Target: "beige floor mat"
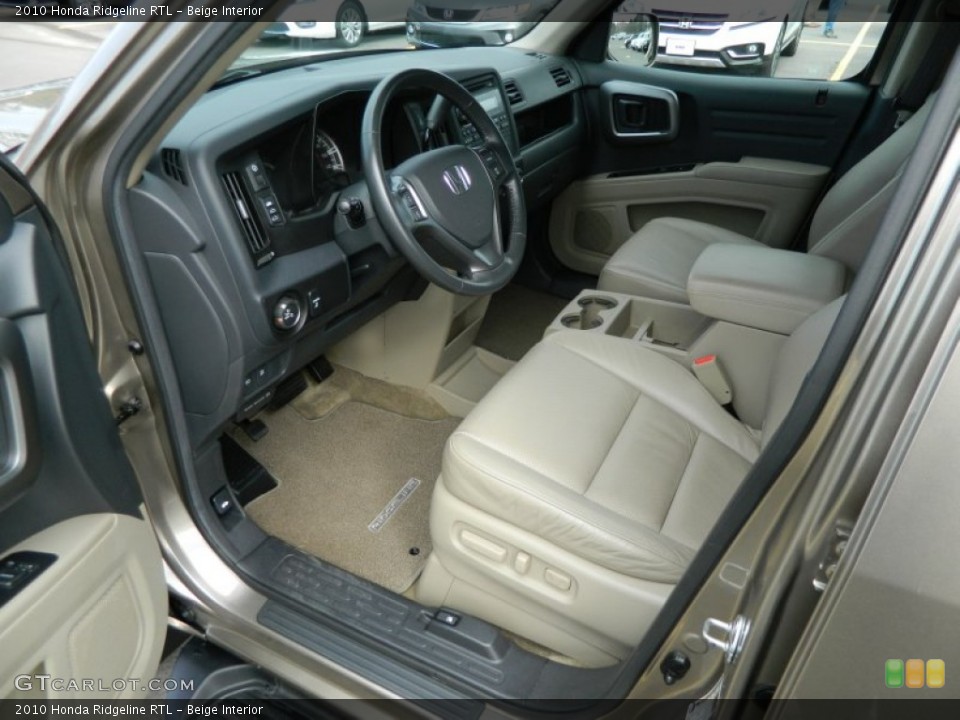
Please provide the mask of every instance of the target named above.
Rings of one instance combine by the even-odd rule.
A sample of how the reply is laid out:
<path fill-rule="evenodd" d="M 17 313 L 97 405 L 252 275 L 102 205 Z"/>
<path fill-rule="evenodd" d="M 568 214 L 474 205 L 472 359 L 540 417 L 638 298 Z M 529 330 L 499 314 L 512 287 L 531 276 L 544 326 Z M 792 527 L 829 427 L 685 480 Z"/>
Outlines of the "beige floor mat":
<path fill-rule="evenodd" d="M 310 379 L 308 389 L 292 401 L 291 405 L 306 419 L 320 419 L 350 400 L 368 404 L 400 415 L 427 420 L 442 420 L 450 417 L 443 407 L 424 391 L 371 378 L 342 366 L 334 365 L 335 372 L 321 384 Z"/>
<path fill-rule="evenodd" d="M 514 284 L 510 284 L 492 296 L 490 304 L 476 340 L 476 345 L 507 359 L 520 360 L 543 336 L 544 331 L 566 305 L 566 300 Z"/>
<path fill-rule="evenodd" d="M 444 443 L 460 421 L 454 417 L 427 421 L 347 399 L 316 420 L 306 419 L 292 403 L 279 411 L 261 416 L 271 432 L 259 442 L 252 442 L 240 431 L 232 436 L 275 476 L 280 486 L 253 501 L 245 509 L 254 521 L 267 532 L 315 556 L 396 592 L 403 592 L 416 580 L 431 549 L 428 519 L 430 500 L 439 471 Z M 389 505 L 398 506 L 387 520 L 381 514 Z M 379 532 L 368 529 L 379 518 Z M 411 479 L 420 481 L 410 493 Z M 399 503 L 405 486 L 409 495 Z"/>

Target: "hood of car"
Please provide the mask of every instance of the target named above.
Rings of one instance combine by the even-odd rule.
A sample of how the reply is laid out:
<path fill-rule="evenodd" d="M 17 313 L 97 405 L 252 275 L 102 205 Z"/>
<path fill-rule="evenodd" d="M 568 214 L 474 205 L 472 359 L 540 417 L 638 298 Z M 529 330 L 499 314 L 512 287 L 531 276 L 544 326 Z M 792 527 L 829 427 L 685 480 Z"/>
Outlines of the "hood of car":
<path fill-rule="evenodd" d="M 782 15 L 795 4 L 795 0 L 766 0 L 762 3 L 755 0 L 727 0 L 721 3 L 713 0 L 627 0 L 618 7 L 618 12 L 641 13 L 652 13 L 656 15 L 673 16 L 691 14 L 703 14 L 717 17 L 722 16 L 735 20 L 751 21 L 761 17 L 768 18 Z"/>

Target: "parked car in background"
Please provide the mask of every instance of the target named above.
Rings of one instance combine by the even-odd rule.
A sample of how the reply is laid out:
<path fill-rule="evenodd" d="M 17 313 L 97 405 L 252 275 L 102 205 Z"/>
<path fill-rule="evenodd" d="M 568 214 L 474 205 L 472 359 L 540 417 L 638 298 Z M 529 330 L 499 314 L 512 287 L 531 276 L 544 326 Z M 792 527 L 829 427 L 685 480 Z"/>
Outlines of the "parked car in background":
<path fill-rule="evenodd" d="M 726 6 L 703 0 L 689 0 L 681 3 L 669 3 L 669 8 L 649 7 L 649 3 L 628 3 L 620 10 L 654 13 L 659 20 L 659 40 L 656 64 L 660 66 L 683 67 L 773 76 L 781 56 L 793 57 L 799 46 L 807 0 L 775 0 L 761 8 L 735 13 Z M 638 49 L 631 45 L 632 37 L 626 44 L 627 49 Z"/>
<path fill-rule="evenodd" d="M 15 126 L 18 151 L 0 155 L 0 705 L 22 714 L 129 714 L 330 717 L 378 717 L 780 718 L 839 699 L 837 717 L 875 720 L 878 708 L 958 695 L 945 666 L 960 667 L 959 447 L 948 430 L 960 424 L 960 53 L 946 4 L 899 0 L 866 71 L 834 82 L 653 70 L 660 21 L 650 14 L 612 17 L 607 3 L 585 4 L 571 23 L 564 0 L 529 33 L 507 46 L 405 51 L 402 37 L 329 54 L 253 46 L 269 22 L 118 22 L 36 128 Z M 24 83 L 26 63 L 50 60 L 51 39 L 77 44 L 81 29 L 0 25 L 1 82 Z M 605 41 L 616 32 L 650 36 L 645 55 Z M 51 98 L 11 91 L 33 117 Z"/>
<path fill-rule="evenodd" d="M 404 0 L 344 0 L 337 8 L 331 20 L 322 21 L 321 18 L 330 18 L 332 4 L 309 2 L 296 3 L 283 13 L 280 21 L 271 24 L 264 33 L 264 38 L 315 39 L 335 39 L 344 47 L 353 47 L 359 44 L 368 32 L 403 27 Z"/>
<path fill-rule="evenodd" d="M 628 35 L 625 39 L 624 46 L 628 49 L 641 53 L 646 53 L 650 48 L 652 40 L 652 34 L 648 31 L 642 31 L 637 33 Z"/>
<path fill-rule="evenodd" d="M 518 4 L 491 6 L 475 0 L 428 0 L 431 4 L 416 1 L 407 12 L 406 19 L 407 40 L 416 47 L 493 46 L 512 42 L 526 33 L 556 4 L 558 0 L 535 0 Z"/>

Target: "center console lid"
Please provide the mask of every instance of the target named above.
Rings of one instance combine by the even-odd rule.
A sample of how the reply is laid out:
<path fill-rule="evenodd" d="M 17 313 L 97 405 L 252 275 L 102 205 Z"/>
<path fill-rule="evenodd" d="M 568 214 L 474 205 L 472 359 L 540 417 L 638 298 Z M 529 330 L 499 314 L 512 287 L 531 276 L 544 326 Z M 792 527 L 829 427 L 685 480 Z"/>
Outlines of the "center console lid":
<path fill-rule="evenodd" d="M 845 266 L 828 258 L 772 248 L 721 244 L 708 247 L 699 257 L 690 273 L 687 286 L 691 307 L 702 315 L 736 324 L 789 335 L 809 316 L 844 292 L 846 277 Z"/>

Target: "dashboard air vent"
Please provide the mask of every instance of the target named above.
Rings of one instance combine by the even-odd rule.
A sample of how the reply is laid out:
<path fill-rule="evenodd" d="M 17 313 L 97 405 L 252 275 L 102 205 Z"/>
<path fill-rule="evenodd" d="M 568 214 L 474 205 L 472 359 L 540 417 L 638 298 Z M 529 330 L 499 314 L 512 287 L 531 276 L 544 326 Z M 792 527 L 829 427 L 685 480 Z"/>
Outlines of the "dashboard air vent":
<path fill-rule="evenodd" d="M 233 209 L 237 216 L 245 235 L 249 249 L 254 256 L 259 256 L 269 246 L 270 242 L 254 210 L 240 174 L 236 172 L 230 172 L 223 175 L 223 181 Z"/>
<path fill-rule="evenodd" d="M 522 92 L 517 84 L 515 80 L 507 80 L 504 84 L 504 88 L 508 101 L 510 105 L 515 105 L 523 101 L 524 99 Z"/>
<path fill-rule="evenodd" d="M 573 81 L 568 70 L 563 67 L 556 67 L 550 70 L 550 73 L 554 80 L 558 88 L 568 85 Z"/>
<path fill-rule="evenodd" d="M 183 185 L 188 185 L 187 178 L 182 162 L 180 151 L 177 149 L 165 148 L 161 150 L 161 164 L 164 174 Z"/>

